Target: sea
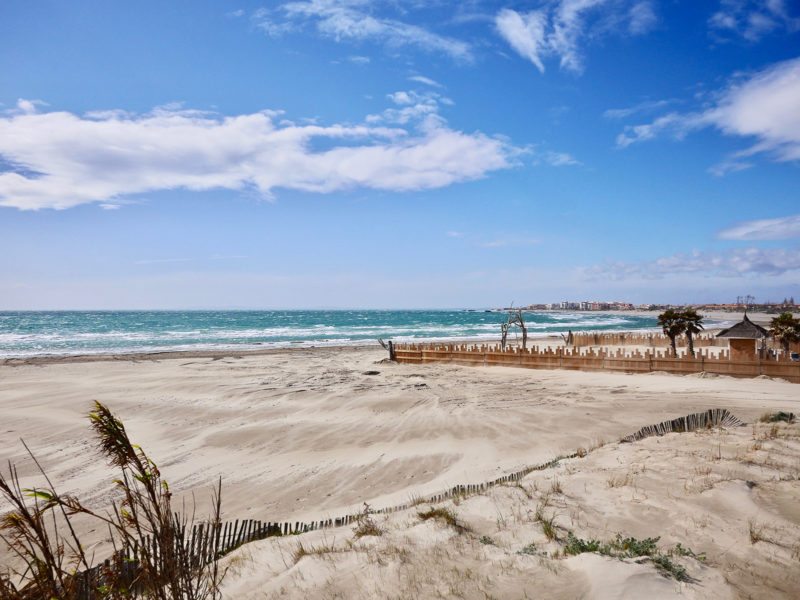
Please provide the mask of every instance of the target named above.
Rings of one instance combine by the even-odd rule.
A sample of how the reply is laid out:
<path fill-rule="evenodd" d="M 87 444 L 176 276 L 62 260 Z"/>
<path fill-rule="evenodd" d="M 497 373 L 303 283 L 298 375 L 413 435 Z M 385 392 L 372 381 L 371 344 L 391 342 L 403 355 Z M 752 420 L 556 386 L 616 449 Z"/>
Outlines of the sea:
<path fill-rule="evenodd" d="M 483 341 L 500 340 L 501 323 L 507 320 L 507 313 L 463 310 L 226 310 L 222 311 L 46 311 L 0 312 L 0 358 L 139 353 L 173 351 L 230 350 L 378 344 L 378 338 L 400 342 L 423 341 Z M 618 331 L 655 330 L 657 320 L 655 316 L 580 312 L 523 312 L 529 337 L 541 337 L 567 331 Z"/>

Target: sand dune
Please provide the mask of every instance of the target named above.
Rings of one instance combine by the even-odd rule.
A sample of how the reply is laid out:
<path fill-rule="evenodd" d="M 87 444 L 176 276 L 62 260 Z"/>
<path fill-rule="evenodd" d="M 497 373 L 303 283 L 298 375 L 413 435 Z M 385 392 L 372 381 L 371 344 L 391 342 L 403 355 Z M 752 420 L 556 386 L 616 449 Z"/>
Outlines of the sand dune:
<path fill-rule="evenodd" d="M 782 381 L 526 370 L 509 368 L 475 368 L 440 365 L 413 366 L 379 363 L 386 353 L 374 348 L 331 349 L 327 348 L 252 354 L 240 357 L 206 356 L 83 362 L 32 363 L 0 367 L 0 459 L 19 463 L 26 485 L 34 482 L 32 465 L 25 459 L 18 438 L 25 439 L 63 490 L 76 493 L 93 505 L 102 506 L 110 499 L 112 471 L 102 464 L 92 446 L 85 417 L 93 399 L 106 403 L 125 422 L 132 437 L 157 461 L 173 490 L 194 491 L 201 500 L 218 476 L 224 478 L 224 518 L 254 518 L 272 521 L 321 519 L 357 510 L 365 500 L 377 507 L 404 502 L 411 496 L 432 493 L 460 483 L 478 483 L 567 452 L 611 442 L 647 424 L 714 407 L 726 408 L 748 422 L 770 410 L 800 411 L 799 387 Z M 797 500 L 797 489 L 774 494 L 775 512 L 797 522 L 792 506 Z M 592 597 L 591 558 L 579 557 L 560 564 L 587 563 L 585 585 L 574 588 Z M 657 518 L 669 525 L 675 516 L 668 511 Z M 553 586 L 565 585 L 563 578 L 554 574 Z M 646 535 L 659 535 L 667 528 L 656 527 Z"/>

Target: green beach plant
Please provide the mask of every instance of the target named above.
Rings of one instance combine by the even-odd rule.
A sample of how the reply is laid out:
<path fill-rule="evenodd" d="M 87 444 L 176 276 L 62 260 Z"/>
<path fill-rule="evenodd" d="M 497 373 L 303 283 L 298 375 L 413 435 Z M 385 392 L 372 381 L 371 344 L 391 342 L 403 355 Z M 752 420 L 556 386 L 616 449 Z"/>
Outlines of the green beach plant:
<path fill-rule="evenodd" d="M 564 555 L 576 555 L 584 553 L 596 553 L 622 560 L 631 558 L 648 557 L 657 568 L 665 574 L 673 577 L 679 581 L 687 581 L 691 579 L 682 565 L 673 562 L 669 555 L 688 556 L 702 561 L 706 560 L 704 554 L 696 554 L 689 548 L 683 548 L 679 543 L 672 552 L 661 552 L 657 545 L 660 537 L 639 539 L 631 537 L 623 538 L 619 533 L 613 541 L 605 543 L 595 539 L 585 540 L 575 537 L 573 533 L 569 531 L 566 544 L 563 549 Z"/>

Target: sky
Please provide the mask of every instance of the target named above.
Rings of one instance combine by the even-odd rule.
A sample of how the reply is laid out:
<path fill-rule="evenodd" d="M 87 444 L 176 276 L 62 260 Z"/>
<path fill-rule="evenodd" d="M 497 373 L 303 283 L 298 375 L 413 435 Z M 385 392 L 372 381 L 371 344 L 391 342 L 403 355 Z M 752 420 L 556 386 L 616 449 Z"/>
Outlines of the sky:
<path fill-rule="evenodd" d="M 748 293 L 761 302 L 800 296 L 800 4 L 789 0 L 460 0 L 297 0 L 266 2 L 195 0 L 121 2 L 4 0 L 0 6 L 0 310 L 88 309 L 461 308 L 588 300 L 669 303 L 731 302 Z"/>

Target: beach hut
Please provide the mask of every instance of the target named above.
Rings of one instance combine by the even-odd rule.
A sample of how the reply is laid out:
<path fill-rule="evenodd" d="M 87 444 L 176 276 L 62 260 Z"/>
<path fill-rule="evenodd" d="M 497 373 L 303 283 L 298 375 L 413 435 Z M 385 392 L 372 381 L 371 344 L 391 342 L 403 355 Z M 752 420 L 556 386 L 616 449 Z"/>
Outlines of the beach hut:
<path fill-rule="evenodd" d="M 757 340 L 765 340 L 768 334 L 767 330 L 749 320 L 745 313 L 742 321 L 733 326 L 718 333 L 716 337 L 721 338 L 729 338 L 730 359 L 742 359 L 751 360 L 755 358 L 757 353 Z"/>

